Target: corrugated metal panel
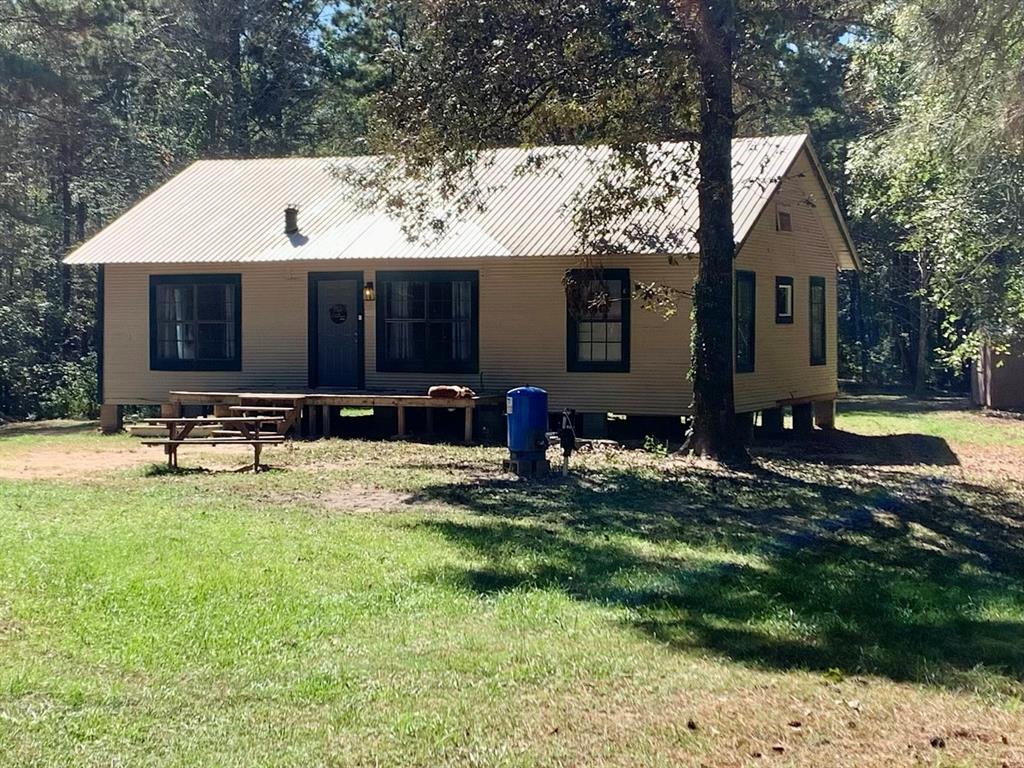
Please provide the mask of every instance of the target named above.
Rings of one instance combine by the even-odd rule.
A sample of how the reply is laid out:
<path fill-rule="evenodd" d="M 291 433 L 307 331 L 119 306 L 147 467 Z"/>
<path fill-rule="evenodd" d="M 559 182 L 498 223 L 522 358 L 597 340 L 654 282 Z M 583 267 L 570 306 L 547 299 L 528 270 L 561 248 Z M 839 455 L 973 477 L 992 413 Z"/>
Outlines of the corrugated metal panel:
<path fill-rule="evenodd" d="M 299 260 L 451 258 L 578 255 L 585 252 L 571 220 L 575 203 L 594 185 L 604 167 L 616 157 L 613 149 L 604 146 L 498 150 L 487 153 L 479 165 L 483 202 L 432 241 L 409 239 L 399 219 L 391 218 L 378 206 L 365 203 L 352 179 L 382 161 L 374 158 L 302 158 L 199 161 L 159 188 L 66 258 L 68 264 L 274 262 Z M 693 236 L 698 224 L 694 146 L 670 143 L 646 147 L 656 163 L 679 170 L 679 189 L 665 209 L 624 219 L 612 239 L 632 253 L 664 252 L 659 244 L 678 234 L 675 253 L 694 253 L 697 248 Z M 734 144 L 736 241 L 742 242 L 784 175 L 806 143 L 806 135 L 740 139 Z M 283 233 L 283 210 L 288 205 L 298 205 L 300 234 L 289 237 Z M 656 235 L 646 248 L 630 243 L 627 231 L 636 224 Z M 524 170 L 539 158 L 541 170 Z"/>

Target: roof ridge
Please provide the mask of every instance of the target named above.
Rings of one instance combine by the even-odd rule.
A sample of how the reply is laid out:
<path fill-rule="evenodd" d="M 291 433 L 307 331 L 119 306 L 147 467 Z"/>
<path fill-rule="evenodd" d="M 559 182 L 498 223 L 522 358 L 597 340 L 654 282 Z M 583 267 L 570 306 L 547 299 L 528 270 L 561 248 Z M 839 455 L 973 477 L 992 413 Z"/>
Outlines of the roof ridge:
<path fill-rule="evenodd" d="M 385 158 L 385 153 L 372 154 L 330 155 L 291 155 L 260 157 L 224 157 L 196 158 L 189 166 L 201 163 L 243 163 L 305 161 L 344 161 Z M 550 150 L 592 150 L 612 148 L 617 143 L 608 141 L 591 144 L 542 144 L 527 146 L 494 147 L 481 150 L 482 153 L 515 152 L 524 152 Z M 789 141 L 799 138 L 808 139 L 811 135 L 806 131 L 793 133 L 740 136 L 734 136 L 733 142 L 758 141 Z M 657 147 L 691 145 L 697 142 L 690 140 L 663 140 L 661 141 L 625 142 Z"/>

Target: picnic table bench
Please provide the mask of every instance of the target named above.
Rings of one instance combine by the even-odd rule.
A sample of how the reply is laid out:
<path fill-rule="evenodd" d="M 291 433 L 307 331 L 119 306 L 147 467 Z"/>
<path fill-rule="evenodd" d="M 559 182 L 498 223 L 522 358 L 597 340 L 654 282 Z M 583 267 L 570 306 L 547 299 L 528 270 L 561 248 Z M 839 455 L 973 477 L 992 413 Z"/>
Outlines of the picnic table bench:
<path fill-rule="evenodd" d="M 168 438 L 142 440 L 142 444 L 148 446 L 162 446 L 167 456 L 169 468 L 178 468 L 177 452 L 180 445 L 250 445 L 254 448 L 253 472 L 260 471 L 260 457 L 263 446 L 284 443 L 285 437 L 276 433 L 276 424 L 284 420 L 284 416 L 259 414 L 248 416 L 211 417 L 163 417 L 146 419 L 146 423 L 166 427 L 168 431 Z M 237 428 L 237 434 L 208 437 L 190 437 L 194 427 L 199 426 L 217 425 Z M 262 431 L 263 424 L 271 424 L 275 426 L 274 433 L 266 433 Z"/>

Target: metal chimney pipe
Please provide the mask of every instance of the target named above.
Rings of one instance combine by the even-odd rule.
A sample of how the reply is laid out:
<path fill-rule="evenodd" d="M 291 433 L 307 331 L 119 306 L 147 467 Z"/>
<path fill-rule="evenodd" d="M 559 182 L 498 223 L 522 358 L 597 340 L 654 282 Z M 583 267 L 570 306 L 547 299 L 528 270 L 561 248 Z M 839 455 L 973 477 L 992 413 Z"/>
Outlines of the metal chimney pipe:
<path fill-rule="evenodd" d="M 285 234 L 290 235 L 298 233 L 299 229 L 298 224 L 298 208 L 295 206 L 288 206 L 285 210 Z"/>

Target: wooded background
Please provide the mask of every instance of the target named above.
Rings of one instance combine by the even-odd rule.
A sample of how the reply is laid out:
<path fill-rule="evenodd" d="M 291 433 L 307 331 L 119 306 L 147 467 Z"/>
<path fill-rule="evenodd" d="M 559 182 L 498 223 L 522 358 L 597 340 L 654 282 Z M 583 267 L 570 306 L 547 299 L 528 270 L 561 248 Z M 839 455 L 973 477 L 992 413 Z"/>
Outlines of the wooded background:
<path fill-rule="evenodd" d="M 0 417 L 90 415 L 95 395 L 95 271 L 61 266 L 63 255 L 195 158 L 386 152 L 394 145 L 395 121 L 423 86 L 432 105 L 443 101 L 446 86 L 458 94 L 459 72 L 440 49 L 437 23 L 442 14 L 472 13 L 471 41 L 511 73 L 549 64 L 560 79 L 557 91 L 519 122 L 519 134 L 490 136 L 490 144 L 660 140 L 684 137 L 696 118 L 697 98 L 686 63 L 672 64 L 672 40 L 661 34 L 662 3 L 631 0 L 431 2 L 365 0 L 336 4 L 296 0 L 0 0 Z M 865 269 L 842 280 L 840 376 L 875 384 L 963 389 L 965 365 L 985 338 L 1001 344 L 1024 329 L 1024 7 L 1012 0 L 905 0 L 836 4 L 845 11 L 819 16 L 811 0 L 750 0 L 737 3 L 740 47 L 734 78 L 742 135 L 810 130 L 851 226 Z M 488 94 L 462 94 L 486 110 Z"/>

